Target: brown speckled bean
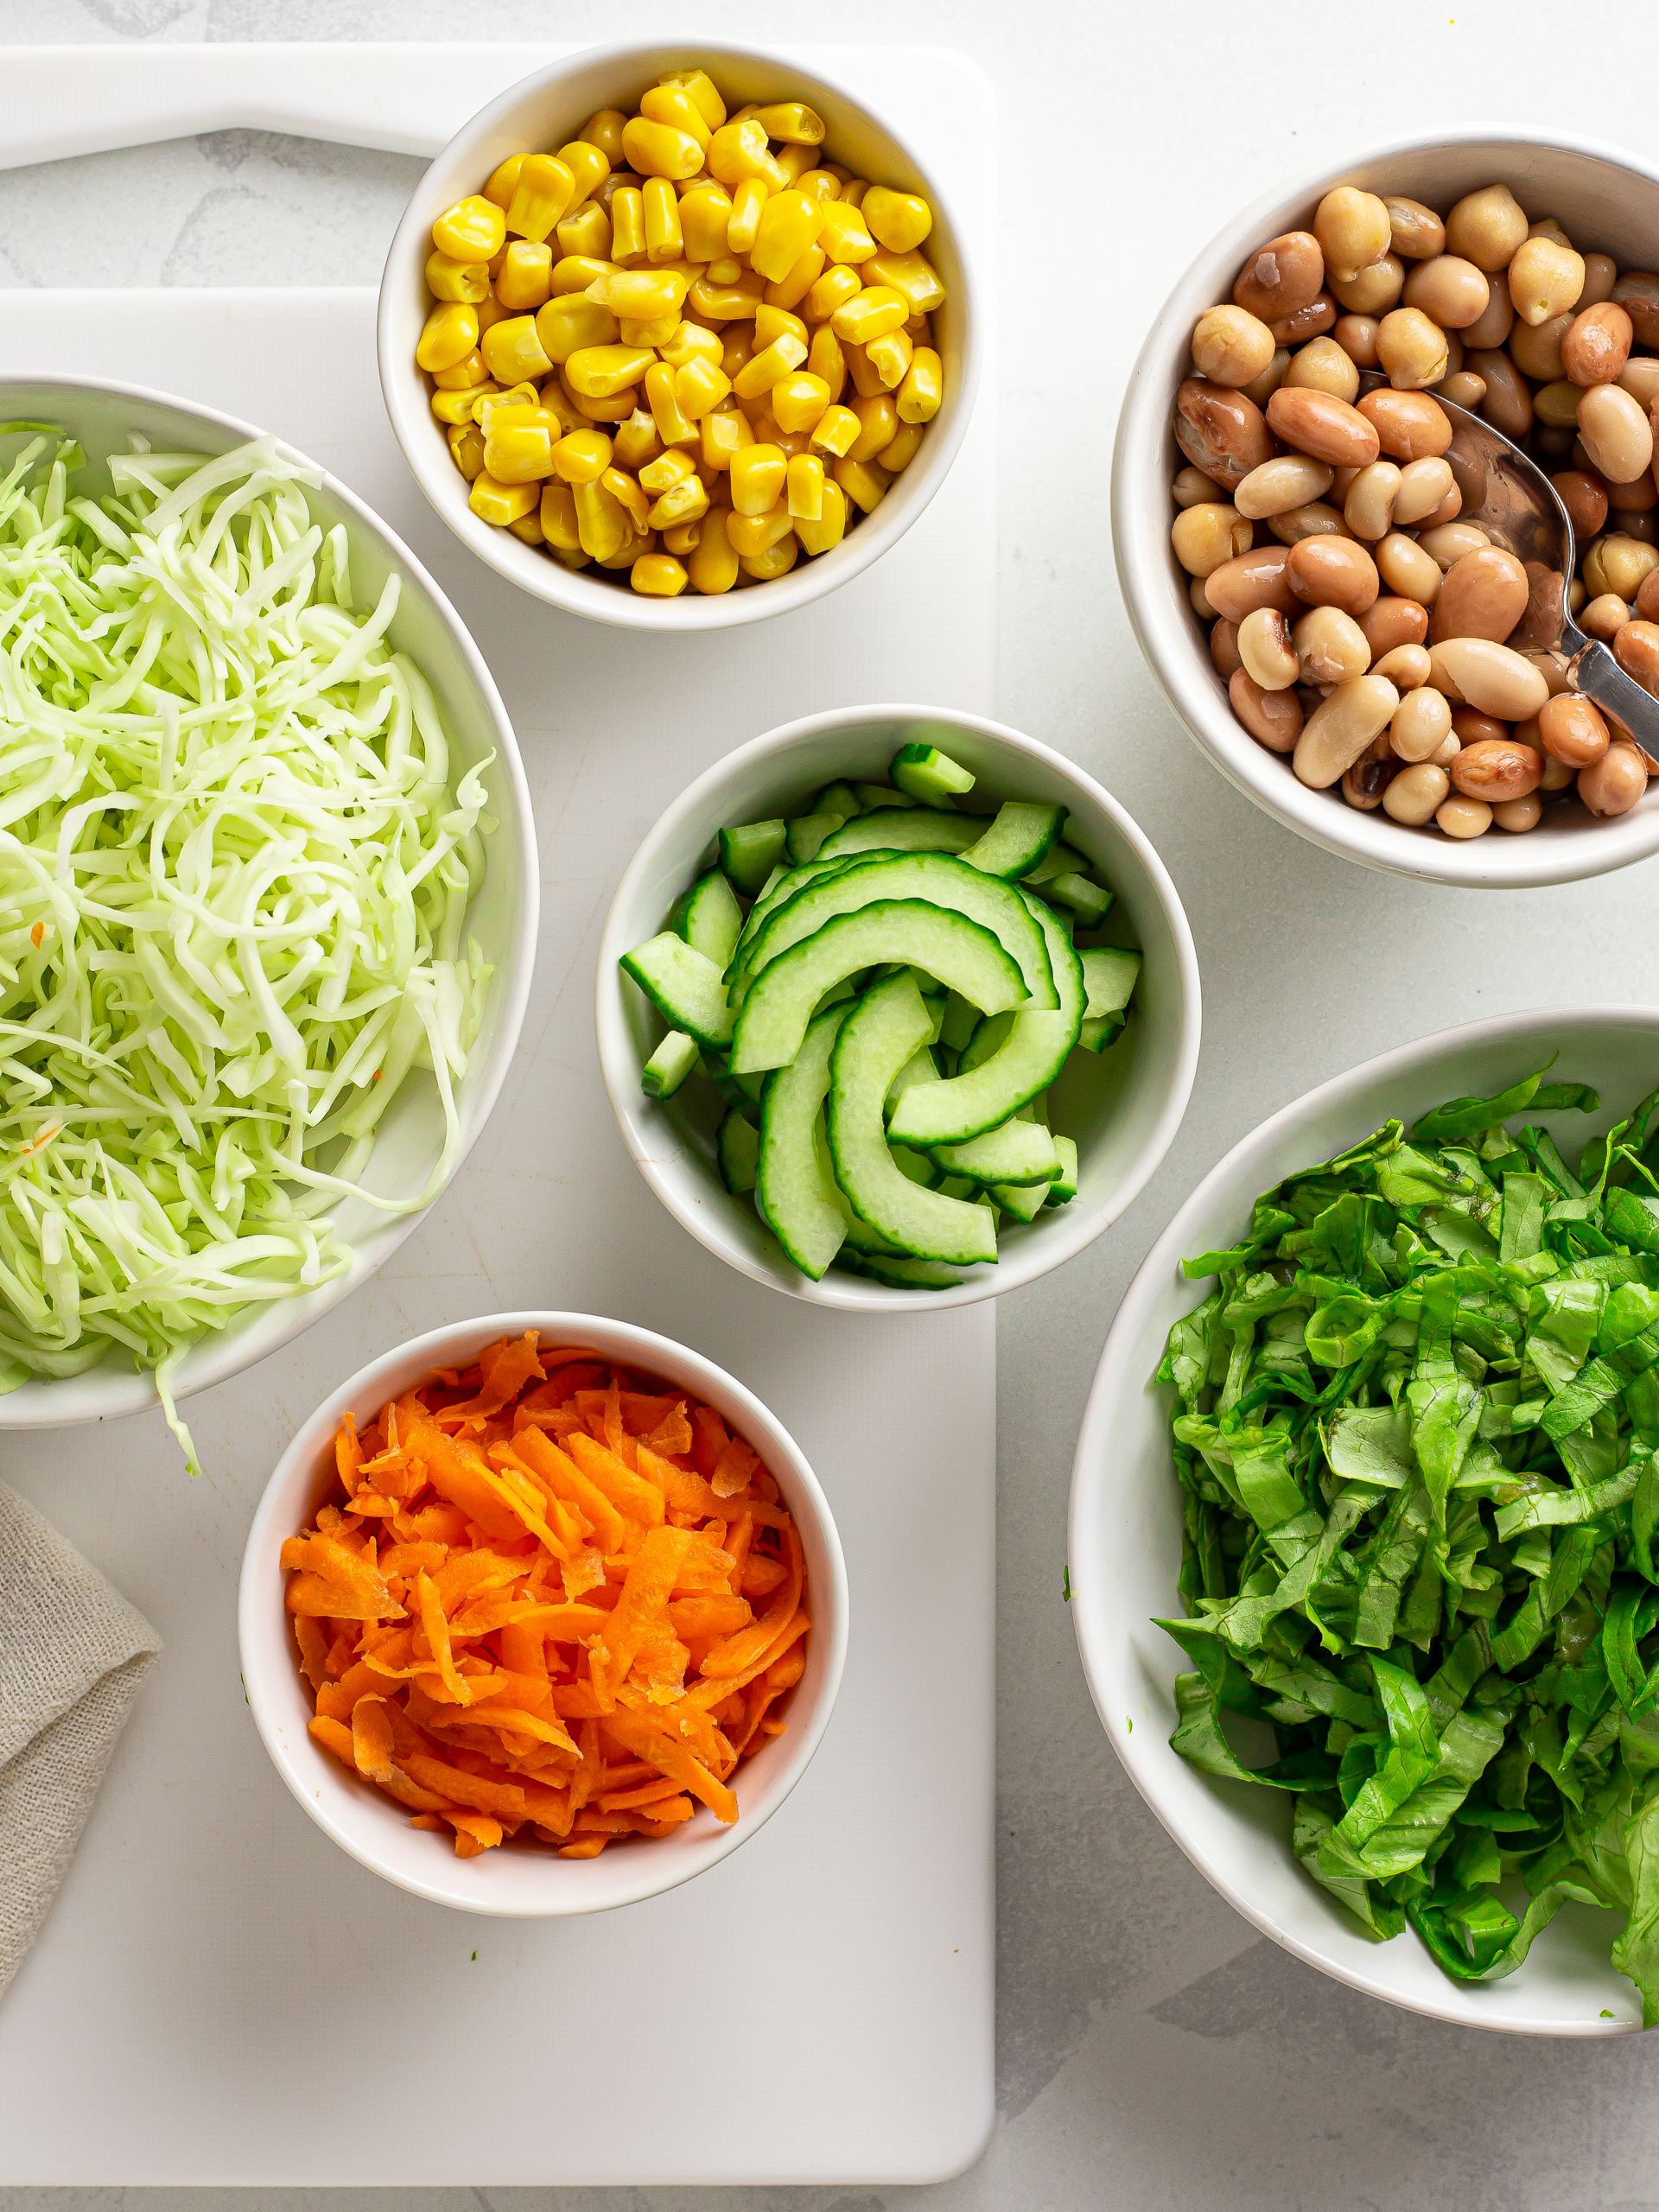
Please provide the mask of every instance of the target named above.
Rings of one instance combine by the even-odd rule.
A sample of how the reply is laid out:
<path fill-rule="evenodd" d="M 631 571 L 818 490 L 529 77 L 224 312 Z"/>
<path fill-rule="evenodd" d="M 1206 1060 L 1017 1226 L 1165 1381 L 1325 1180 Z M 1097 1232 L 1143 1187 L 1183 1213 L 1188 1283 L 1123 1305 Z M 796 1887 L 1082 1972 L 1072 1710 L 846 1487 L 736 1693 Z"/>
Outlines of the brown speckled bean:
<path fill-rule="evenodd" d="M 1323 256 L 1316 238 L 1307 232 L 1293 232 L 1278 235 L 1249 256 L 1232 289 L 1234 302 L 1268 324 L 1291 315 L 1313 301 L 1321 290 L 1325 274 Z"/>
<path fill-rule="evenodd" d="M 1380 596 L 1374 605 L 1357 620 L 1375 661 L 1400 646 L 1422 645 L 1427 637 L 1428 619 L 1425 606 L 1408 598 L 1390 594 Z"/>
<path fill-rule="evenodd" d="M 1593 702 L 1575 693 L 1565 692 L 1548 700 L 1536 718 L 1539 741 L 1546 754 L 1574 771 L 1592 765 L 1606 753 L 1611 737 L 1605 721 Z"/>
<path fill-rule="evenodd" d="M 1460 636 L 1504 641 L 1525 613 L 1530 594 L 1526 569 L 1516 556 L 1497 547 L 1486 544 L 1463 554 L 1446 571 L 1435 606 L 1430 632 L 1431 643 Z"/>
<path fill-rule="evenodd" d="M 1288 579 L 1298 597 L 1311 606 L 1333 606 L 1351 615 L 1359 615 L 1376 602 L 1380 588 L 1377 567 L 1370 553 L 1356 541 L 1327 535 L 1303 538 L 1292 547 L 1287 569 Z"/>
<path fill-rule="evenodd" d="M 1276 753 L 1287 753 L 1294 749 L 1304 726 L 1302 709 L 1294 690 L 1263 691 L 1241 666 L 1229 680 L 1229 698 L 1236 718 L 1256 742 Z"/>
<path fill-rule="evenodd" d="M 1270 457 L 1273 444 L 1261 410 L 1243 392 L 1197 378 L 1186 379 L 1179 389 L 1174 433 L 1186 460 L 1231 492 L 1249 471 Z"/>
<path fill-rule="evenodd" d="M 1646 788 L 1647 771 L 1641 754 L 1634 745 L 1622 741 L 1611 745 L 1600 760 L 1578 772 L 1577 792 L 1592 814 L 1604 817 L 1618 816 L 1629 811 L 1641 798 Z"/>
<path fill-rule="evenodd" d="M 1300 452 L 1337 467 L 1363 467 L 1379 457 L 1378 430 L 1357 408 L 1327 392 L 1281 387 L 1269 399 L 1266 418 L 1268 429 Z"/>
<path fill-rule="evenodd" d="M 1495 805 L 1501 802 L 1526 797 L 1536 789 L 1542 776 L 1542 757 L 1531 748 L 1511 739 L 1489 738 L 1465 743 L 1450 771 L 1452 784 L 1462 794 Z"/>
<path fill-rule="evenodd" d="M 1378 389 L 1363 396 L 1356 409 L 1375 429 L 1380 450 L 1402 463 L 1443 454 L 1452 442 L 1452 422 L 1429 393 Z"/>
<path fill-rule="evenodd" d="M 1287 575 L 1288 550 L 1277 546 L 1252 548 L 1213 572 L 1205 581 L 1206 594 L 1217 614 L 1236 624 L 1256 607 L 1270 607 L 1286 612 L 1300 610 Z"/>
<path fill-rule="evenodd" d="M 1600 383 L 1617 383 L 1628 363 L 1633 341 L 1633 327 L 1626 309 L 1609 300 L 1578 311 L 1561 342 L 1560 355 L 1563 371 L 1574 384 L 1586 387 Z"/>

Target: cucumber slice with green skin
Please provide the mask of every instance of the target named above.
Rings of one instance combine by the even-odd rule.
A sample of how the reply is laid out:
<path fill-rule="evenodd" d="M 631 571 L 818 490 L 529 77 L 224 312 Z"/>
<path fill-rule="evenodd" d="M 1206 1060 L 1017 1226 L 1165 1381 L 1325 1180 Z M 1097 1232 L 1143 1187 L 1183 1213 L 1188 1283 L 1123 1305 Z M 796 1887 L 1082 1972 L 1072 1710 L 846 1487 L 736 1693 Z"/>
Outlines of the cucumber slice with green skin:
<path fill-rule="evenodd" d="M 1032 802 L 1004 802 L 988 830 L 962 854 L 966 862 L 989 874 L 1010 880 L 1025 877 L 1043 861 L 1067 820 L 1067 810 L 1063 806 Z"/>
<path fill-rule="evenodd" d="M 889 1147 L 889 1153 L 893 1164 L 908 1180 L 922 1188 L 931 1189 L 938 1187 L 944 1179 L 943 1172 L 930 1156 L 906 1147 Z"/>
<path fill-rule="evenodd" d="M 955 994 L 947 995 L 938 1041 L 952 1052 L 959 1054 L 968 1044 L 982 1020 L 976 1009 Z"/>
<path fill-rule="evenodd" d="M 832 1054 L 826 1125 L 836 1182 L 859 1216 L 906 1254 L 959 1265 L 995 1259 L 995 1231 L 988 1210 L 918 1186 L 903 1173 L 888 1148 L 881 1105 L 893 1077 L 928 1035 L 929 1018 L 912 977 L 903 975 L 877 987 L 857 1002 L 840 1030 Z"/>
<path fill-rule="evenodd" d="M 889 1089 L 883 1110 L 890 1113 L 899 1095 L 914 1082 L 938 1080 L 939 1072 L 929 1043 L 925 1043 L 898 1073 Z"/>
<path fill-rule="evenodd" d="M 850 1002 L 815 1017 L 792 1063 L 768 1075 L 763 1094 L 756 1179 L 756 1204 L 790 1260 L 811 1280 L 819 1280 L 842 1247 L 847 1232 L 845 1204 L 836 1185 L 823 1128 L 823 1105 L 830 1086 L 830 1056 L 836 1036 L 851 1010 Z"/>
<path fill-rule="evenodd" d="M 684 1032 L 671 1031 L 660 1042 L 642 1071 L 642 1089 L 648 1097 L 663 1101 L 673 1096 L 698 1064 L 699 1049 L 695 1039 Z"/>
<path fill-rule="evenodd" d="M 1043 926 L 1061 1007 L 1052 1011 L 1019 1010 L 1000 1044 L 976 1058 L 985 1024 L 970 1042 L 957 1076 L 936 1084 L 913 1085 L 899 1102 L 891 1127 L 892 1140 L 928 1149 L 978 1136 L 1011 1117 L 1052 1082 L 1078 1038 L 1085 1001 L 1080 961 L 1058 921 L 1039 899 L 1024 893 L 1029 908 Z"/>
<path fill-rule="evenodd" d="M 995 1185 L 989 1190 L 988 1195 L 1001 1210 L 1020 1223 L 1028 1223 L 1042 1210 L 1046 1201 L 1048 1185 L 1045 1183 L 1033 1185 Z"/>
<path fill-rule="evenodd" d="M 826 839 L 819 852 L 820 860 L 873 852 L 934 851 L 959 852 L 977 841 L 982 826 L 977 817 L 949 814 L 906 804 L 902 809 L 882 809 L 848 822 Z"/>
<path fill-rule="evenodd" d="M 810 861 L 817 857 L 825 840 L 842 825 L 847 817 L 839 814 L 815 812 L 795 818 L 789 824 L 786 841 L 789 857 L 798 864 Z"/>
<path fill-rule="evenodd" d="M 1048 880 L 1042 887 L 1044 895 L 1069 907 L 1081 923 L 1090 927 L 1097 925 L 1114 901 L 1114 894 L 1078 872 L 1068 872 Z"/>
<path fill-rule="evenodd" d="M 1041 888 L 1055 877 L 1070 872 L 1088 873 L 1090 864 L 1084 855 L 1057 838 L 1051 845 L 1043 860 L 1023 880 L 1030 888 Z"/>
<path fill-rule="evenodd" d="M 734 1019 L 720 968 L 693 949 L 676 932 L 669 930 L 621 957 L 620 966 L 638 984 L 672 1027 L 687 1032 L 704 1050 L 722 1051 L 733 1041 Z"/>
<path fill-rule="evenodd" d="M 1122 1035 L 1127 1025 L 1127 1009 L 1124 1013 L 1085 1019 L 1080 1029 L 1079 1045 L 1097 1055 L 1104 1053 Z"/>
<path fill-rule="evenodd" d="M 756 823 L 721 829 L 718 840 L 720 866 L 738 890 L 751 897 L 757 893 L 771 871 L 785 858 L 788 826 L 780 817 Z"/>
<path fill-rule="evenodd" d="M 980 1185 L 1048 1185 L 1059 1168 L 1059 1157 L 1053 1137 L 1038 1122 L 1016 1118 L 960 1145 L 938 1147 L 932 1155 L 947 1173 L 967 1176 Z"/>
<path fill-rule="evenodd" d="M 890 785 L 859 783 L 852 786 L 861 810 L 865 811 L 885 809 L 910 810 L 913 803 L 906 794 L 894 791 Z"/>
<path fill-rule="evenodd" d="M 831 918 L 887 899 L 924 900 L 943 910 L 960 912 L 991 931 L 1020 967 L 1032 1006 L 1053 1007 L 1058 1002 L 1043 932 L 1020 892 L 944 853 L 914 853 L 867 858 L 830 878 L 820 878 L 773 909 L 734 973 L 730 987 L 734 1000 L 741 1005 L 769 964 L 795 944 L 809 938 Z"/>
<path fill-rule="evenodd" d="M 1077 1196 L 1078 1166 L 1077 1147 L 1074 1141 L 1064 1136 L 1056 1136 L 1054 1141 L 1061 1163 L 1060 1173 L 1050 1183 L 1045 1199 L 1046 1207 L 1057 1207 L 1068 1203 Z"/>
<path fill-rule="evenodd" d="M 716 1137 L 716 1156 L 725 1188 L 734 1195 L 741 1195 L 755 1188 L 757 1160 L 760 1135 L 753 1122 L 743 1113 L 734 1108 L 722 1120 Z"/>
<path fill-rule="evenodd" d="M 1124 1015 L 1137 982 L 1143 957 L 1139 951 L 1120 948 L 1092 948 L 1080 954 L 1086 996 L 1085 1020 L 1108 1015 Z"/>
<path fill-rule="evenodd" d="M 988 929 L 961 914 L 916 900 L 887 900 L 836 917 L 773 961 L 756 978 L 738 1016 L 731 1047 L 734 1073 L 785 1066 L 799 1051 L 810 1015 L 827 993 L 844 978 L 880 961 L 895 959 L 920 966 L 989 1013 L 1025 1004 L 1027 994 L 1019 967 Z M 910 977 L 904 977 L 917 1003 L 921 1026 L 910 1050 L 931 1036 L 931 1019 Z M 941 1130 L 941 1141 L 980 1132 Z M 934 1085 L 918 1085 L 907 1096 L 935 1090 Z M 1075 993 L 1080 1014 L 1082 998 L 1080 981 Z M 884 1091 L 901 1060 L 888 1071 Z M 1076 965 L 1067 944 L 1064 953 Z"/>
<path fill-rule="evenodd" d="M 812 880 L 854 864 L 849 859 L 817 858 L 801 865 L 774 870 L 749 912 L 728 967 L 742 964 L 747 947 L 772 912 Z"/>
<path fill-rule="evenodd" d="M 936 1186 L 942 1194 L 948 1197 L 976 1201 L 982 1195 L 981 1187 L 969 1178 L 963 1176 L 948 1176 Z"/>
<path fill-rule="evenodd" d="M 976 1024 L 970 1039 L 960 1054 L 958 1073 L 966 1073 L 984 1062 L 1001 1048 L 1012 1029 L 1014 1016 L 1009 1013 L 981 1017 Z"/>
<path fill-rule="evenodd" d="M 971 772 L 931 744 L 912 741 L 899 747 L 890 766 L 890 777 L 893 785 L 925 805 L 954 809 L 957 797 L 971 790 L 976 779 Z"/>
<path fill-rule="evenodd" d="M 701 1070 L 728 1104 L 743 1110 L 758 1107 L 764 1085 L 765 1077 L 750 1074 L 735 1077 L 724 1056 L 703 1054 L 701 1060 Z"/>
<path fill-rule="evenodd" d="M 861 811 L 861 805 L 852 785 L 845 781 L 837 781 L 826 787 L 816 798 L 810 811 L 814 814 L 837 814 L 843 822 L 851 819 Z"/>
<path fill-rule="evenodd" d="M 723 971 L 731 960 L 743 926 L 744 915 L 727 875 L 718 868 L 702 874 L 677 904 L 671 921 L 686 943 Z"/>
<path fill-rule="evenodd" d="M 952 1268 L 938 1262 L 898 1255 L 842 1254 L 842 1263 L 853 1271 L 896 1288 L 948 1288 L 958 1285 L 963 1277 Z"/>

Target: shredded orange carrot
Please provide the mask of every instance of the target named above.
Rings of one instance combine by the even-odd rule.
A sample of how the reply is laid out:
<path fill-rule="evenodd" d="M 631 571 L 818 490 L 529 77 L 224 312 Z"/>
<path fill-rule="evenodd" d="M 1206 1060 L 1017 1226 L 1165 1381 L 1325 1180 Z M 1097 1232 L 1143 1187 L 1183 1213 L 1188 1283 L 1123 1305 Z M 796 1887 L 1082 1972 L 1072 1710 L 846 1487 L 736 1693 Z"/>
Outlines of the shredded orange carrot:
<path fill-rule="evenodd" d="M 350 1774 L 404 1806 L 416 1827 L 448 1837 L 467 1859 L 508 1842 L 588 1859 L 620 1842 L 668 1836 L 690 1819 L 737 1821 L 737 1767 L 777 1733 L 805 1666 L 810 1630 L 802 1542 L 770 1471 L 711 1406 L 580 1347 L 542 1348 L 533 1334 L 488 1346 L 470 1369 L 438 1370 L 361 1427 L 347 1417 L 335 1441 L 336 1491 L 280 1554 L 302 1671 L 315 1709 L 310 1732 Z"/>

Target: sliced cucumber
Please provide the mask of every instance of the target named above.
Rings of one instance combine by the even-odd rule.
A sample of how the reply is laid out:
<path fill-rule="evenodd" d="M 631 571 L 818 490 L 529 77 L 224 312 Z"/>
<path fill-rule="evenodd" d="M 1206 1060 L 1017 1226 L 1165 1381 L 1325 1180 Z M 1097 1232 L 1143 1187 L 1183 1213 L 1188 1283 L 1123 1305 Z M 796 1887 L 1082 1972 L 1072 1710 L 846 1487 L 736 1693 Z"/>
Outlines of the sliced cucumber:
<path fill-rule="evenodd" d="M 1008 880 L 1025 877 L 1042 861 L 1067 820 L 1066 808 L 1037 802 L 1004 802 L 988 830 L 962 855 L 968 863 L 986 873 Z"/>
<path fill-rule="evenodd" d="M 1047 1185 L 1059 1169 L 1059 1158 L 1053 1137 L 1038 1122 L 1015 1118 L 963 1144 L 937 1147 L 933 1156 L 948 1173 L 966 1176 L 982 1185 Z"/>
<path fill-rule="evenodd" d="M 811 1280 L 819 1280 L 841 1248 L 846 1234 L 846 1207 L 834 1180 L 823 1128 L 823 1104 L 829 1089 L 830 1053 L 851 1006 L 845 1003 L 813 1019 L 793 1062 L 767 1076 L 762 1102 L 755 1192 L 760 1211 L 791 1260 Z"/>
<path fill-rule="evenodd" d="M 1128 1009 L 1123 1013 L 1085 1019 L 1080 1030 L 1079 1045 L 1097 1055 L 1103 1054 L 1117 1041 L 1127 1026 Z"/>
<path fill-rule="evenodd" d="M 819 877 L 773 909 L 734 971 L 729 988 L 740 1005 L 771 963 L 834 918 L 883 900 L 923 900 L 942 910 L 957 912 L 989 930 L 1019 965 L 1033 1007 L 1053 1007 L 1058 1001 L 1042 931 L 1020 892 L 945 854 L 925 852 L 866 858 L 831 875 Z"/>
<path fill-rule="evenodd" d="M 647 1096 L 661 1101 L 671 1097 L 697 1065 L 700 1050 L 695 1039 L 684 1032 L 671 1031 L 658 1044 L 642 1071 L 642 1089 Z"/>
<path fill-rule="evenodd" d="M 988 1193 L 996 1205 L 1021 1223 L 1028 1223 L 1041 1211 L 1046 1201 L 1048 1185 L 1045 1183 L 1029 1185 L 995 1185 Z"/>
<path fill-rule="evenodd" d="M 960 1053 L 969 1040 L 982 1020 L 976 1009 L 955 994 L 948 995 L 941 1025 L 939 1041 L 954 1052 Z"/>
<path fill-rule="evenodd" d="M 938 1262 L 899 1255 L 842 1254 L 843 1263 L 855 1271 L 896 1288 L 945 1288 L 956 1287 L 963 1279 L 956 1270 Z"/>
<path fill-rule="evenodd" d="M 1041 887 L 1046 898 L 1060 900 L 1087 926 L 1097 925 L 1113 903 L 1114 894 L 1079 872 L 1071 871 L 1051 878 Z"/>
<path fill-rule="evenodd" d="M 847 823 L 825 840 L 818 856 L 824 859 L 880 850 L 890 852 L 931 850 L 957 852 L 976 842 L 982 826 L 976 817 L 952 815 L 906 804 L 900 809 L 877 810 Z"/>
<path fill-rule="evenodd" d="M 922 1188 L 933 1189 L 944 1180 L 942 1171 L 930 1156 L 906 1147 L 890 1147 L 889 1150 L 893 1164 L 908 1180 Z"/>
<path fill-rule="evenodd" d="M 1009 1012 L 981 1017 L 976 1022 L 970 1039 L 960 1054 L 958 1073 L 967 1073 L 987 1060 L 1001 1049 L 1012 1029 L 1014 1015 Z"/>
<path fill-rule="evenodd" d="M 887 1096 L 884 1110 L 889 1113 L 902 1091 L 916 1082 L 938 1080 L 939 1072 L 929 1042 L 923 1045 L 895 1077 Z"/>
<path fill-rule="evenodd" d="M 1120 948 L 1095 948 L 1084 950 L 1080 956 L 1086 995 L 1085 1019 L 1124 1014 L 1138 979 L 1143 957 L 1139 951 Z"/>
<path fill-rule="evenodd" d="M 1086 857 L 1057 838 L 1051 845 L 1044 858 L 1024 880 L 1030 887 L 1041 887 L 1057 876 L 1071 872 L 1087 873 L 1091 866 Z"/>
<path fill-rule="evenodd" d="M 740 1077 L 734 1074 L 726 1058 L 722 1055 L 704 1053 L 700 1061 L 701 1070 L 728 1104 L 746 1109 L 758 1107 L 765 1082 L 765 1077 L 747 1073 Z"/>
<path fill-rule="evenodd" d="M 689 945 L 723 971 L 732 959 L 743 925 L 743 913 L 727 875 L 717 868 L 702 875 L 677 905 L 672 924 Z"/>
<path fill-rule="evenodd" d="M 848 817 L 837 813 L 815 812 L 795 818 L 789 824 L 787 833 L 787 850 L 791 860 L 798 864 L 810 861 L 817 857 L 825 840 L 843 824 Z"/>
<path fill-rule="evenodd" d="M 687 1032 L 703 1048 L 721 1051 L 732 1042 L 734 1019 L 720 968 L 689 945 L 677 932 L 669 931 L 622 957 L 620 963 L 673 1027 Z"/>
<path fill-rule="evenodd" d="M 851 785 L 845 781 L 836 781 L 819 793 L 810 811 L 814 814 L 836 813 L 843 822 L 855 817 L 861 810 L 861 805 Z"/>
<path fill-rule="evenodd" d="M 1023 1005 L 1027 995 L 1019 967 L 989 930 L 962 914 L 915 900 L 890 900 L 838 916 L 776 959 L 757 978 L 744 1001 L 733 1037 L 732 1064 L 734 1073 L 786 1066 L 799 1049 L 812 1012 L 827 992 L 845 977 L 880 961 L 897 960 L 920 966 L 988 1013 Z M 931 1035 L 931 1019 L 907 976 L 922 1026 L 910 1050 Z M 980 1133 L 977 1128 L 938 1131 L 938 1141 Z M 933 1093 L 940 1085 L 918 1085 L 906 1097 Z M 1075 972 L 1077 958 L 1063 938 L 1058 938 Z M 1082 997 L 1080 976 L 1074 992 L 1080 1019 Z M 1008 1117 L 1012 1106 L 980 1126 Z M 1033 1091 L 1049 1080 L 1046 1072 L 1030 1085 Z M 902 1059 L 888 1071 L 884 1090 Z"/>
<path fill-rule="evenodd" d="M 900 747 L 891 765 L 890 776 L 893 785 L 925 805 L 954 809 L 957 797 L 972 789 L 976 779 L 971 772 L 931 744 L 912 741 Z"/>
<path fill-rule="evenodd" d="M 1049 1184 L 1044 1204 L 1049 1207 L 1057 1207 L 1068 1203 L 1077 1196 L 1078 1165 L 1077 1147 L 1073 1140 L 1062 1136 L 1056 1136 L 1054 1141 L 1061 1163 L 1060 1173 Z"/>
<path fill-rule="evenodd" d="M 753 1122 L 742 1112 L 734 1108 L 726 1114 L 716 1136 L 716 1155 L 722 1179 L 728 1192 L 739 1196 L 755 1188 L 759 1134 Z"/>
<path fill-rule="evenodd" d="M 912 979 L 906 974 L 877 986 L 858 1001 L 842 1026 L 833 1050 L 826 1123 L 836 1181 L 859 1216 L 903 1251 L 917 1257 L 963 1264 L 995 1258 L 995 1231 L 988 1210 L 918 1187 L 903 1173 L 888 1149 L 881 1106 L 893 1077 L 926 1038 L 931 1023 Z"/>
<path fill-rule="evenodd" d="M 859 783 L 852 786 L 861 809 L 865 811 L 895 809 L 908 810 L 912 807 L 912 802 L 906 794 L 895 791 L 890 785 Z"/>
<path fill-rule="evenodd" d="M 1085 1001 L 1081 964 L 1061 926 L 1039 899 L 1021 894 L 1044 930 L 1060 1005 L 1055 1011 L 1020 1009 L 999 1047 L 969 1068 L 966 1064 L 979 1045 L 979 1032 L 962 1057 L 965 1071 L 938 1084 L 913 1085 L 899 1100 L 891 1128 L 892 1141 L 929 1148 L 978 1136 L 1008 1119 L 1052 1083 L 1079 1035 Z"/>
<path fill-rule="evenodd" d="M 788 826 L 780 817 L 748 824 L 723 828 L 719 834 L 719 864 L 738 890 L 753 897 L 770 873 L 784 858 Z"/>
<path fill-rule="evenodd" d="M 849 860 L 817 858 L 800 865 L 774 870 L 751 909 L 731 959 L 741 965 L 747 947 L 751 944 L 761 925 L 775 908 L 818 877 L 853 865 Z"/>
<path fill-rule="evenodd" d="M 972 1179 L 963 1176 L 947 1176 L 935 1186 L 942 1194 L 952 1198 L 976 1200 L 982 1196 L 981 1187 Z"/>

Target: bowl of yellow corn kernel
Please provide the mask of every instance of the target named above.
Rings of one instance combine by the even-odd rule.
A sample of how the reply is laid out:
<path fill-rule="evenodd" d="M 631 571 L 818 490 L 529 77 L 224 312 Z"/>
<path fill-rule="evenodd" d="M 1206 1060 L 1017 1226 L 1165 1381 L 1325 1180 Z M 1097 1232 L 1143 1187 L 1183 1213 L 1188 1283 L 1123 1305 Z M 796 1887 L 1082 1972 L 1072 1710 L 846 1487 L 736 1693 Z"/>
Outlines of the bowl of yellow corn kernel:
<path fill-rule="evenodd" d="M 708 44 L 591 49 L 521 81 L 472 120 L 429 169 L 394 238 L 379 297 L 378 365 L 392 428 L 426 496 L 458 536 L 499 573 L 550 604 L 613 624 L 673 631 L 721 627 L 804 605 L 860 573 L 905 533 L 943 481 L 965 429 L 977 375 L 971 274 L 946 205 L 900 138 L 847 92 L 777 54 Z"/>

